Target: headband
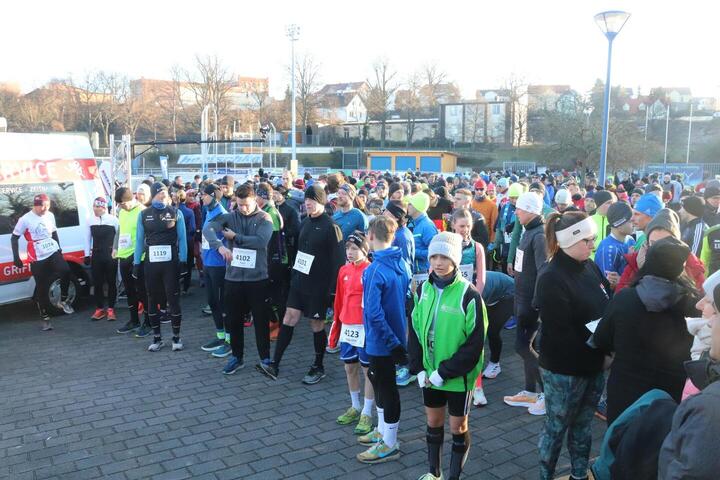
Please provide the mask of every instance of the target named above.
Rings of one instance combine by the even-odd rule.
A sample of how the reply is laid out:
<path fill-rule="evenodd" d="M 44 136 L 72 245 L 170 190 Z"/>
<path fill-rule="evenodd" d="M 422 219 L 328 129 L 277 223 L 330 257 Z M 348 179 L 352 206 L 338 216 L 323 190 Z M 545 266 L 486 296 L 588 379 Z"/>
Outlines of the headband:
<path fill-rule="evenodd" d="M 562 230 L 555 232 L 558 244 L 560 248 L 568 248 L 582 240 L 597 234 L 597 227 L 595 221 L 590 217 L 586 217 L 585 219 Z"/>

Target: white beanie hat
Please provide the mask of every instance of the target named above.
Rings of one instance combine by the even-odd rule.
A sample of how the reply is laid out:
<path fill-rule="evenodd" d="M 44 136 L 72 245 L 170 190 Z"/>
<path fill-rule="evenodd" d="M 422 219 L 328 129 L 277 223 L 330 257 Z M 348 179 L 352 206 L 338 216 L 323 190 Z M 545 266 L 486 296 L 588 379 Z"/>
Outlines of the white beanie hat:
<path fill-rule="evenodd" d="M 712 301 L 715 300 L 713 296 L 715 288 L 720 282 L 720 269 L 708 277 L 704 282 L 702 286 L 706 298 Z M 720 305 L 717 307 L 720 308 Z"/>
<path fill-rule="evenodd" d="M 571 203 L 571 197 L 570 192 L 566 189 L 561 189 L 559 190 L 558 190 L 555 196 L 555 201 L 558 205 L 559 204 L 567 205 Z"/>
<path fill-rule="evenodd" d="M 434 255 L 440 254 L 451 259 L 456 267 L 460 265 L 462 257 L 462 238 L 459 234 L 448 232 L 439 232 L 431 241 L 428 248 L 428 260 Z"/>
<path fill-rule="evenodd" d="M 516 209 L 520 209 L 533 214 L 540 215 L 542 212 L 543 202 L 541 197 L 537 193 L 531 192 L 524 192 L 518 199 L 516 203 Z"/>

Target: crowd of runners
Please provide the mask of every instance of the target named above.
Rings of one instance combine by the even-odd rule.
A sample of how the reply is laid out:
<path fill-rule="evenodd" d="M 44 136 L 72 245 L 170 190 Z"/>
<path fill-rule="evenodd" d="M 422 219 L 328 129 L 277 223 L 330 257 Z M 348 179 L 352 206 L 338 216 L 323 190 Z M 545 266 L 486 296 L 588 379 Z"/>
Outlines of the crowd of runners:
<path fill-rule="evenodd" d="M 241 183 L 228 175 L 218 179 L 196 176 L 192 182 L 147 179 L 134 191 L 121 186 L 112 199 L 95 198 L 87 233 L 86 262 L 91 268 L 96 307 L 91 320 L 115 320 L 116 278 L 119 266 L 130 317 L 117 333 L 152 338 L 147 350 L 183 350 L 181 296 L 188 290 L 194 269 L 207 295 L 208 342 L 198 348 L 226 361 L 221 373 L 231 375 L 246 365 L 244 328 L 254 328 L 258 373 L 276 381 L 282 374 L 282 360 L 298 326 L 312 329 L 312 347 L 306 345 L 309 368 L 301 382 L 312 386 L 325 378 L 326 353 L 337 354 L 345 369 L 350 406 L 336 418 L 339 425 L 351 427 L 363 447 L 356 459 L 369 464 L 394 460 L 401 454 L 398 432 L 402 412 L 398 387 L 420 388 L 426 414 L 427 472 L 421 479 L 459 479 L 470 450 L 469 416 L 472 408 L 488 404 L 483 388 L 502 373 L 502 329 L 515 329 L 514 351 L 522 358 L 525 383 L 503 398 L 505 404 L 546 418 L 538 439 L 540 478 L 551 479 L 566 436 L 573 479 L 607 478 L 718 479 L 720 456 L 715 454 L 720 428 L 720 181 L 709 180 L 690 188 L 674 175 L 615 177 L 602 186 L 588 172 L 523 173 L 499 172 L 446 175 L 423 172 L 334 174 L 294 178 L 290 171 L 273 178 L 261 172 Z M 72 313 L 66 298 L 71 273 L 63 257 L 48 196 L 40 194 L 12 232 L 12 248 L 16 265 L 21 266 L 18 238 L 25 237 L 34 280 L 41 287 L 60 275 L 62 287 L 59 309 Z M 598 458 L 590 465 L 593 417 L 607 421 L 608 429 Z M 48 299 L 37 298 L 43 330 L 52 329 Z M 441 463 L 447 415 L 450 429 L 450 463 L 444 471 Z M 170 323 L 171 341 L 162 336 L 163 323 Z"/>

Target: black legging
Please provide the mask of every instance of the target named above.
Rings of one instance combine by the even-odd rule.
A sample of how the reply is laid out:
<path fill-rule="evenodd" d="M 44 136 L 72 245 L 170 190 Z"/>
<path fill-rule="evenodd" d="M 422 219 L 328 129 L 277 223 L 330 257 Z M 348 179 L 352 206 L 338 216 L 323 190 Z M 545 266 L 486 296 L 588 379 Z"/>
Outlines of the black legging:
<path fill-rule="evenodd" d="M 190 234 L 187 243 L 187 258 L 185 259 L 186 265 L 186 270 L 185 275 L 183 279 L 183 291 L 188 292 L 191 282 L 192 275 L 192 271 L 194 264 L 194 242 L 193 238 Z"/>
<path fill-rule="evenodd" d="M 135 325 L 139 325 L 139 302 L 142 302 L 144 307 L 144 323 L 149 324 L 148 310 L 149 308 L 145 284 L 144 269 L 142 266 L 139 270 L 139 278 L 135 279 L 132 275 L 133 265 L 133 254 L 128 257 L 120 259 L 119 263 L 121 276 L 127 297 L 127 302 L 129 310 L 131 323 Z"/>
<path fill-rule="evenodd" d="M 224 289 L 225 321 L 230 330 L 230 343 L 233 355 L 241 361 L 244 355 L 244 317 L 248 312 L 252 312 L 258 354 L 261 360 L 268 360 L 270 356 L 269 325 L 270 309 L 269 288 L 269 280 L 250 282 L 235 282 L 226 280 Z"/>
<path fill-rule="evenodd" d="M 61 252 L 57 251 L 49 257 L 45 259 L 31 263 L 31 272 L 36 283 L 33 297 L 37 303 L 41 316 L 45 318 L 49 316 L 50 305 L 49 290 L 51 284 L 59 277 L 61 281 L 61 300 L 65 300 L 67 297 L 71 271 Z"/>
<path fill-rule="evenodd" d="M 225 331 L 229 333 L 229 327 L 225 325 L 224 312 L 224 293 L 226 266 L 205 266 L 204 268 L 204 274 L 207 302 L 211 309 L 213 320 L 217 331 Z"/>
<path fill-rule="evenodd" d="M 118 261 L 109 257 L 99 256 L 94 253 L 92 257 L 91 272 L 94 289 L 94 297 L 97 308 L 101 309 L 105 307 L 104 288 L 106 283 L 108 287 L 108 295 L 107 304 L 108 308 L 114 308 L 116 300 L 117 294 L 116 276 L 117 276 Z"/>
<path fill-rule="evenodd" d="M 181 322 L 182 318 L 179 297 L 179 265 L 177 249 L 173 249 L 172 260 L 164 262 L 145 262 L 145 279 L 148 296 L 148 310 L 150 322 L 155 338 L 159 340 L 161 336 L 160 315 L 158 305 L 163 306 L 167 301 L 167 308 L 171 316 L 173 337 L 179 337 Z"/>
<path fill-rule="evenodd" d="M 487 307 L 488 319 L 488 330 L 487 335 L 490 352 L 490 362 L 495 363 L 499 363 L 503 344 L 500 334 L 506 322 L 513 315 L 514 301 L 513 296 L 507 296 L 502 298 L 499 302 Z"/>
<path fill-rule="evenodd" d="M 525 376 L 525 390 L 529 392 L 537 392 L 538 386 L 542 387 L 542 380 L 539 371 L 539 364 L 538 359 L 530 350 L 530 340 L 539 327 L 537 312 L 529 315 L 535 319 L 518 317 L 518 322 L 516 330 L 516 341 L 515 345 L 516 353 L 523 359 L 523 363 Z M 524 327 L 521 325 L 530 325 L 530 327 Z"/>
<path fill-rule="evenodd" d="M 399 422 L 401 410 L 400 398 L 396 381 L 395 364 L 391 356 L 369 356 L 370 365 L 368 372 L 368 376 L 374 388 L 376 402 L 378 407 L 384 409 L 384 419 L 385 423 L 393 424 Z"/>

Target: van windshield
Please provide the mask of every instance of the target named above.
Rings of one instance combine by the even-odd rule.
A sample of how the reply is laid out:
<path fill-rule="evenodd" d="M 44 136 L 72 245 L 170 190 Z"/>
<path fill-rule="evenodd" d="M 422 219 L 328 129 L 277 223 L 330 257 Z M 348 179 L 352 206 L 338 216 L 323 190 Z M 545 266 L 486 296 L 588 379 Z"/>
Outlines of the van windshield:
<path fill-rule="evenodd" d="M 18 219 L 32 208 L 34 196 L 40 193 L 46 193 L 49 197 L 51 202 L 50 211 L 55 214 L 57 228 L 79 226 L 79 218 L 75 193 L 75 185 L 71 182 L 63 182 L 61 183 L 14 184 L 0 185 L 0 235 L 12 233 Z"/>

